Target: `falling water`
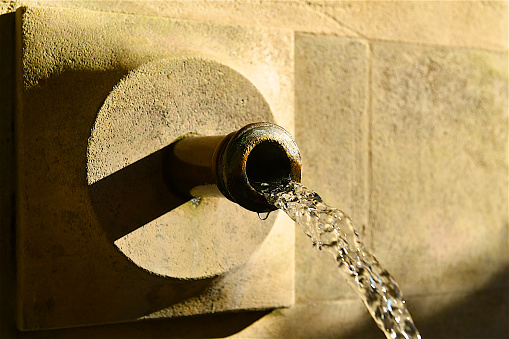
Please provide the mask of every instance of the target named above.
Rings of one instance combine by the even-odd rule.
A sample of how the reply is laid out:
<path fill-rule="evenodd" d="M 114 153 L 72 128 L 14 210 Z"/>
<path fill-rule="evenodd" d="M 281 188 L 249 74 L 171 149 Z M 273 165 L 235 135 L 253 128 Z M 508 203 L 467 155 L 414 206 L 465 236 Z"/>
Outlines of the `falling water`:
<path fill-rule="evenodd" d="M 385 334 L 387 338 L 421 338 L 405 305 L 402 293 L 394 279 L 387 270 L 383 269 L 375 257 L 365 248 L 353 226 L 351 219 L 341 211 L 331 207 L 324 203 L 317 193 L 295 181 L 290 181 L 273 186 L 264 185 L 263 191 L 269 203 L 282 210 L 292 219 L 297 222 L 319 250 L 326 250 L 334 256 L 341 272 L 345 274 L 348 282 L 362 300 L 373 318 L 379 327 Z"/>

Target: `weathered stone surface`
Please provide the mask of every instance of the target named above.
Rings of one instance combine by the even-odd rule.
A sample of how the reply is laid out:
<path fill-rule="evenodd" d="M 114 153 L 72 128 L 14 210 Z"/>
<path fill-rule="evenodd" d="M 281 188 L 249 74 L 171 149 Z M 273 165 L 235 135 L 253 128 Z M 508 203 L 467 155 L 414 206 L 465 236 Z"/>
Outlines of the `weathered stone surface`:
<path fill-rule="evenodd" d="M 395 82 L 390 91 L 382 90 L 379 85 L 373 93 L 378 123 L 387 119 L 379 128 L 384 129 L 404 118 L 401 111 L 392 117 L 386 108 L 385 97 L 395 92 L 400 99 L 391 99 L 388 103 L 425 94 L 419 101 L 421 106 L 435 107 L 436 102 L 454 108 L 458 96 L 479 98 L 479 93 L 494 92 L 500 77 L 496 71 L 483 82 L 471 82 L 471 75 L 488 63 L 486 58 L 505 59 L 506 55 L 493 54 L 469 48 L 507 51 L 507 1 L 408 2 L 378 1 L 305 2 L 271 1 L 267 2 L 223 1 L 11 1 L 0 3 L 0 53 L 2 108 L 6 113 L 13 110 L 5 105 L 12 94 L 14 80 L 12 72 L 14 31 L 12 15 L 4 15 L 22 4 L 38 4 L 160 16 L 245 26 L 280 27 L 300 32 L 321 33 L 337 36 L 349 36 L 374 44 L 390 40 L 390 54 L 375 47 L 377 58 L 372 61 L 390 73 L 413 72 L 405 81 Z M 479 154 L 486 154 L 485 161 L 492 162 L 491 133 L 480 137 L 473 127 L 475 138 L 471 137 L 465 126 L 461 122 L 445 125 L 452 140 L 440 138 L 438 143 L 449 155 L 453 147 L 460 156 L 449 165 L 443 161 L 436 165 L 424 164 L 426 174 L 421 180 L 410 160 L 398 165 L 407 156 L 414 160 L 425 141 L 417 146 L 415 125 L 408 130 L 406 137 L 395 137 L 393 132 L 374 131 L 373 137 L 384 135 L 384 140 L 377 148 L 376 163 L 383 162 L 384 146 L 389 146 L 388 159 L 397 162 L 391 167 L 400 172 L 395 175 L 387 169 L 377 171 L 376 187 L 386 189 L 385 182 L 396 188 L 393 194 L 372 197 L 377 204 L 375 212 L 382 212 L 375 225 L 374 240 L 383 240 L 380 236 L 387 227 L 391 237 L 404 243 L 378 244 L 374 252 L 400 281 L 414 319 L 424 337 L 476 337 L 507 338 L 507 272 L 483 285 L 480 291 L 466 291 L 481 283 L 475 272 L 486 273 L 486 267 L 504 266 L 502 241 L 507 241 L 507 235 L 496 229 L 491 237 L 476 226 L 476 222 L 466 218 L 496 220 L 507 216 L 506 209 L 490 207 L 495 199 L 481 184 L 477 189 L 466 180 L 439 180 L 429 186 L 431 173 L 441 173 L 444 166 L 448 177 L 454 176 L 450 166 L 456 166 L 458 177 L 470 175 L 484 185 L 488 174 L 475 165 L 467 166 L 463 150 L 458 145 L 479 149 Z M 312 337 L 365 338 L 382 337 L 365 312 L 359 301 L 341 300 L 330 302 L 325 294 L 315 293 L 301 284 L 310 274 L 309 265 L 321 265 L 322 259 L 331 261 L 326 254 L 317 254 L 310 247 L 309 240 L 297 229 L 297 240 L 302 248 L 297 255 L 296 272 L 300 281 L 296 292 L 300 303 L 289 309 L 272 313 L 250 313 L 192 317 L 40 332 L 21 333 L 14 330 L 12 297 L 14 289 L 14 231 L 12 227 L 12 186 L 14 178 L 2 176 L 2 206 L 0 221 L 0 338 L 113 338 L 136 337 L 156 338 L 167 337 L 223 337 L 235 334 L 239 337 Z M 431 54 L 434 50 L 452 57 L 439 59 L 442 70 L 438 72 L 447 85 L 449 97 L 438 98 L 427 94 L 425 86 L 412 68 L 419 53 Z M 12 142 L 9 116 L 2 116 L 0 153 L 2 173 L 13 173 Z M 404 231 L 415 220 L 423 227 L 429 225 L 421 221 L 437 210 L 454 226 L 439 232 L 425 232 L 417 227 Z M 334 263 L 323 264 L 331 275 L 321 286 L 326 290 L 333 291 L 336 285 Z M 501 251 L 500 263 L 483 254 L 478 258 L 471 258 L 491 246 Z M 126 59 L 129 51 L 137 46 L 113 49 L 112 60 Z M 448 282 L 434 295 L 429 288 L 447 280 L 448 276 L 457 277 L 456 283 Z M 471 246 L 471 233 L 466 231 L 467 226 L 479 234 L 469 254 L 462 246 Z M 432 270 L 427 277 L 424 269 L 447 268 L 452 256 L 452 266 L 439 277 Z M 431 114 L 425 121 L 444 127 L 441 116 Z M 469 270 L 454 270 L 457 263 L 465 264 L 469 259 L 474 263 Z M 507 198 L 500 195 L 501 183 L 494 190 L 502 206 L 507 206 Z M 494 176 L 507 177 L 507 168 L 493 167 Z M 111 75 L 108 86 L 112 87 L 126 72 Z M 441 257 L 426 257 L 431 251 L 437 253 L 430 244 L 436 244 Z M 507 92 L 500 94 L 500 107 L 506 106 Z M 462 87 L 454 83 L 462 73 L 466 73 Z M 405 179 L 403 166 L 409 166 L 412 178 Z M 388 183 L 394 177 L 400 178 L 401 186 Z M 123 28 L 131 35 L 141 28 L 132 29 L 127 25 Z M 399 209 L 412 218 L 405 220 L 399 217 Z M 450 229 L 460 236 L 449 242 Z M 500 131 L 507 131 L 507 123 L 500 123 Z M 299 70 L 296 64 L 298 73 L 305 77 L 315 77 Z M 245 285 L 238 284 L 244 293 L 251 290 Z M 497 125 L 490 115 L 487 126 Z M 152 19 L 146 19 L 145 28 L 153 25 Z M 219 43 L 213 47 L 220 50 L 227 44 Z M 89 98 L 99 108 L 103 102 Z M 354 221 L 358 224 L 359 213 L 353 212 Z M 366 76 L 366 83 L 380 81 Z M 473 62 L 472 55 L 479 55 L 479 63 Z M 404 273 L 396 268 L 405 262 Z M 475 207 L 464 212 L 459 206 Z M 101 283 L 94 283 L 93 288 L 101 290 Z M 98 313 L 107 314 L 108 309 L 97 309 Z M 425 47 L 421 45 L 441 45 L 441 48 Z M 412 111 L 414 106 L 409 103 L 403 106 Z M 467 107 L 467 116 L 474 116 L 472 110 Z M 403 145 L 407 148 L 402 154 L 397 154 Z M 340 200 L 338 206 L 350 212 L 343 204 Z M 73 41 L 80 41 L 82 30 Z M 77 294 L 69 293 L 68 297 L 73 300 Z M 439 192 L 433 200 L 432 190 Z M 145 300 L 137 299 L 135 303 L 143 304 Z M 429 203 L 431 207 L 428 211 L 423 206 Z M 150 47 L 159 51 L 159 44 Z M 317 62 L 315 70 L 320 71 L 321 67 Z M 322 110 L 332 114 L 325 105 Z M 340 68 L 342 64 L 336 63 L 333 68 Z M 333 299 L 343 298 L 338 293 Z M 307 174 L 304 162 L 304 180 Z M 304 147 L 302 138 L 298 146 Z M 434 260 L 436 265 L 425 263 Z M 274 282 L 280 277 L 270 277 Z M 417 240 L 407 243 L 411 237 Z M 448 246 L 442 246 L 444 238 Z"/>
<path fill-rule="evenodd" d="M 407 298 L 408 307 L 412 314 L 413 318 L 423 337 L 440 338 L 507 338 L 509 334 L 507 319 L 509 315 L 508 303 L 501 302 L 509 297 L 507 288 L 491 288 L 475 291 L 446 294 L 441 293 L 416 296 Z M 377 328 L 362 304 L 359 300 L 343 300 L 339 301 L 314 303 L 299 303 L 291 308 L 275 311 L 239 333 L 232 337 L 239 338 L 294 338 L 298 337 L 315 338 L 383 338 L 382 332 Z M 494 279 L 490 284 L 499 284 L 507 280 L 507 269 L 495 275 Z"/>
<path fill-rule="evenodd" d="M 383 40 L 453 46 L 476 47 L 500 50 L 508 50 L 508 12 L 507 1 L 495 1 L 471 2 L 461 1 L 313 1 L 310 6 L 334 19 L 341 25 L 347 27 L 362 37 L 375 40 Z"/>
<path fill-rule="evenodd" d="M 509 311 L 507 300 L 509 299 L 509 291 L 506 286 L 501 288 L 495 286 L 507 285 L 508 273 L 507 268 L 493 276 L 494 278 L 490 283 L 479 290 L 448 293 L 430 294 L 406 298 L 417 325 L 421 330 L 422 337 L 459 338 L 509 338 L 509 329 L 507 322 Z"/>
<path fill-rule="evenodd" d="M 283 218 L 270 230 L 277 217 L 276 212 L 265 222 L 225 199 L 205 198 L 199 206 L 165 199 L 169 206 L 161 206 L 165 187 L 157 162 L 162 167 L 162 160 L 154 155 L 177 138 L 190 132 L 212 135 L 224 135 L 252 122 L 267 120 L 276 122 L 291 131 L 293 127 L 293 32 L 256 29 L 107 13 L 31 7 L 19 10 L 23 79 L 17 119 L 18 197 L 17 233 L 18 259 L 19 324 L 21 329 L 43 329 L 239 310 L 252 310 L 286 306 L 293 304 L 293 226 Z M 185 60 L 211 60 L 207 62 L 187 64 L 180 79 L 168 79 L 168 71 L 176 65 L 166 59 L 178 56 Z M 136 167 L 149 156 L 157 168 Z M 180 230 L 171 232 L 173 219 L 178 220 Z M 98 182 L 108 183 L 95 195 Z M 107 190 L 118 190 L 130 196 L 115 195 Z M 132 182 L 124 181 L 127 168 L 131 176 Z M 214 233 L 214 218 L 222 220 Z M 121 220 L 122 228 L 110 228 Z M 244 263 L 256 255 L 257 262 Z M 171 241 L 187 242 L 176 246 Z M 123 257 L 113 243 L 127 256 Z"/>
<path fill-rule="evenodd" d="M 477 288 L 484 285 L 492 275 L 509 265 L 508 236 L 507 126 L 508 120 L 507 110 L 508 72 L 507 54 L 470 50 L 456 50 L 385 43 L 377 43 L 373 45 L 372 96 L 372 171 L 371 216 L 374 250 L 402 284 L 407 294 L 442 293 Z"/>
<path fill-rule="evenodd" d="M 303 183 L 318 192 L 325 202 L 342 210 L 353 219 L 361 235 L 365 235 L 364 228 L 367 221 L 367 133 L 366 81 L 368 61 L 367 56 L 368 46 L 360 41 L 335 37 L 298 34 L 295 41 L 296 140 L 299 145 L 303 161 Z M 332 257 L 327 253 L 313 253 L 310 239 L 301 232 L 297 232 L 297 248 L 296 259 L 299 269 L 296 273 L 297 295 L 299 300 L 328 300 L 353 296 L 353 292 L 340 275 Z"/>
<path fill-rule="evenodd" d="M 318 307 L 312 303 L 300 303 L 288 309 L 277 310 L 260 320 L 254 325 L 245 329 L 237 335 L 232 337 L 237 338 L 355 338 L 374 338 L 383 337 L 383 335 L 371 319 L 364 306 L 360 300 L 343 300 L 339 301 L 320 302 Z"/>
<path fill-rule="evenodd" d="M 298 32 L 310 32 L 368 39 L 449 46 L 456 46 L 502 50 L 508 50 L 508 9 L 507 1 L 313 1 L 309 2 L 291 1 L 268 1 L 262 2 L 238 1 L 189 1 L 185 0 L 164 2 L 158 1 L 64 1 L 24 0 L 19 3 L 83 8 L 104 11 L 131 13 L 242 25 L 266 27 L 288 28 Z"/>
<path fill-rule="evenodd" d="M 141 15 L 159 16 L 206 22 L 213 22 L 234 25 L 281 28 L 318 33 L 331 33 L 352 36 L 358 35 L 347 27 L 343 26 L 328 16 L 311 8 L 305 3 L 294 1 L 275 1 L 261 2 L 239 1 L 170 1 L 166 2 L 158 1 L 122 1 L 118 2 L 104 1 L 51 1 L 30 0 L 19 2 L 24 5 L 38 5 L 62 7 L 69 7 L 102 11 L 129 13 Z"/>
<path fill-rule="evenodd" d="M 94 211 L 105 232 L 121 252 L 137 265 L 153 274 L 182 279 L 199 279 L 223 274 L 246 261 L 264 240 L 272 227 L 274 219 L 265 221 L 253 217 L 253 213 L 221 197 L 203 197 L 199 202 L 183 199 L 169 189 L 165 182 L 164 167 L 166 147 L 179 138 L 190 133 L 208 136 L 223 136 L 255 121 L 274 121 L 272 113 L 267 102 L 250 81 L 231 68 L 212 60 L 194 57 L 181 57 L 150 62 L 131 72 L 116 85 L 97 114 L 87 147 L 87 180 Z"/>

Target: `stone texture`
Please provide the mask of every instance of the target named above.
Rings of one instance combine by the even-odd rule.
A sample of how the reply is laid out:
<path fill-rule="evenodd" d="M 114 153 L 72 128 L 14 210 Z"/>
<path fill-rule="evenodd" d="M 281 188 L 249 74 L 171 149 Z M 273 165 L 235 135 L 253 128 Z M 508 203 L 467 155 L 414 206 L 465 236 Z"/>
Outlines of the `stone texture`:
<path fill-rule="evenodd" d="M 421 330 L 422 337 L 443 338 L 509 338 L 509 328 L 506 323 L 509 316 L 508 304 L 509 290 L 505 287 L 494 287 L 507 284 L 508 270 L 503 270 L 495 275 L 490 283 L 479 290 L 442 294 L 442 293 L 417 296 L 408 298 L 408 303 L 417 325 Z"/>
<path fill-rule="evenodd" d="M 411 136 L 418 131 L 412 123 L 406 137 L 396 137 L 389 126 L 392 122 L 401 124 L 402 110 L 392 117 L 383 100 L 387 97 L 392 102 L 423 95 L 419 105 L 433 107 L 438 102 L 442 105 L 457 106 L 458 102 L 468 102 L 468 97 L 479 98 L 480 93 L 495 93 L 500 73 L 487 71 L 489 82 L 475 82 L 463 78 L 464 87 L 454 84 L 464 71 L 470 77 L 476 70 L 482 74 L 488 59 L 507 59 L 507 54 L 486 53 L 485 49 L 507 51 L 507 1 L 402 2 L 384 1 L 299 2 L 281 1 L 250 2 L 192 1 L 144 2 L 126 1 L 1 1 L 0 6 L 1 67 L 0 88 L 2 114 L 13 109 L 5 104 L 12 95 L 12 76 L 14 28 L 12 11 L 21 4 L 42 4 L 61 7 L 87 8 L 107 12 L 120 12 L 262 27 L 281 27 L 304 33 L 322 33 L 338 37 L 350 36 L 368 43 L 395 42 L 388 47 L 378 48 L 377 58 L 372 61 L 375 66 L 381 64 L 394 77 L 407 80 L 395 83 L 389 92 L 379 87 L 373 92 L 377 122 L 387 119 L 372 135 L 386 140 L 374 140 L 375 159 L 384 171 L 373 169 L 376 175 L 375 186 L 383 190 L 394 176 L 401 182 L 391 187 L 404 190 L 401 195 L 396 191 L 373 197 L 377 213 L 382 212 L 380 219 L 373 217 L 374 225 L 373 241 L 382 240 L 380 236 L 386 228 L 390 237 L 404 243 L 376 244 L 375 253 L 399 280 L 416 323 L 425 338 L 509 338 L 507 323 L 507 268 L 498 273 L 489 267 L 503 267 L 505 258 L 502 243 L 508 239 L 498 226 L 492 236 L 477 226 L 475 219 L 501 220 L 507 217 L 507 210 L 491 206 L 495 200 L 488 189 L 474 186 L 467 180 L 445 180 L 438 165 L 420 162 L 425 167 L 423 180 L 417 174 L 417 166 L 406 160 L 406 156 L 415 160 L 420 145 L 429 143 L 427 138 Z M 237 333 L 237 337 L 295 337 L 382 338 L 383 334 L 376 329 L 358 301 L 340 300 L 329 302 L 324 294 L 310 292 L 300 284 L 309 273 L 308 264 L 319 265 L 315 259 L 319 254 L 313 252 L 306 237 L 297 229 L 296 237 L 303 247 L 297 255 L 296 275 L 300 276 L 296 291 L 300 302 L 288 310 L 207 316 L 26 333 L 16 332 L 13 320 L 14 260 L 13 250 L 14 236 L 11 192 L 13 179 L 2 175 L 2 207 L 0 221 L 0 338 L 110 338 L 139 337 L 151 338 L 172 337 L 226 337 Z M 489 172 L 476 165 L 468 166 L 465 153 L 458 145 L 477 149 L 487 163 L 500 158 L 491 151 L 492 134 L 481 135 L 472 128 L 476 138 L 471 137 L 462 121 L 443 125 L 441 116 L 432 113 L 425 121 L 447 127 L 451 140 L 441 137 L 433 147 L 443 146 L 447 154 L 457 150 L 459 157 L 450 164 L 456 166 L 458 178 L 463 175 L 462 170 L 484 185 Z M 440 98 L 428 94 L 421 78 L 412 67 L 422 65 L 416 60 L 421 53 L 431 54 L 434 50 L 452 57 L 440 59 L 441 75 L 449 96 Z M 2 173 L 13 173 L 12 131 L 9 127 L 10 116 L 2 116 L 0 153 Z M 416 221 L 423 227 L 436 209 L 453 221 L 452 227 L 436 233 L 441 220 L 429 227 L 434 232 L 426 232 L 414 226 L 407 232 L 406 227 Z M 450 270 L 441 276 L 431 270 L 429 278 L 424 277 L 428 269 L 447 269 L 451 255 L 439 240 L 449 240 L 450 230 L 466 237 L 457 241 L 455 236 L 450 251 L 455 253 Z M 469 246 L 473 233 L 465 231 L 467 227 L 481 234 L 471 247 L 476 250 L 489 249 L 492 245 L 500 251 L 499 261 L 494 261 L 483 251 L 467 251 L 462 246 Z M 502 93 L 498 104 L 493 100 L 491 111 L 506 109 L 507 91 Z M 507 167 L 493 166 L 493 177 L 507 178 Z M 395 161 L 392 168 L 401 172 L 395 174 L 387 170 L 388 163 L 382 159 L 387 145 L 389 160 Z M 507 196 L 500 196 L 504 185 L 500 184 L 494 190 L 502 205 L 507 206 Z M 335 279 L 327 277 L 321 288 L 334 291 Z M 437 286 L 443 280 L 450 289 L 443 288 L 433 294 L 429 286 Z M 402 173 L 407 165 L 418 184 L 414 183 Z M 395 68 L 415 74 L 403 78 L 394 74 Z M 358 224 L 359 215 L 339 202 L 338 206 L 351 213 Z M 450 166 L 442 160 L 439 165 L 446 168 L 446 177 L 454 174 Z M 482 274 L 477 274 L 478 266 L 481 272 L 492 276 L 486 284 L 482 284 Z M 434 242 L 438 245 L 439 257 L 431 256 Z M 456 270 L 454 264 L 464 264 L 469 270 Z M 486 117 L 488 126 L 498 126 L 488 116 L 479 114 Z M 412 218 L 406 220 L 399 216 L 399 209 Z M 396 154 L 407 142 L 409 148 L 402 154 Z M 499 128 L 507 134 L 507 123 L 501 123 Z M 430 173 L 437 173 L 440 178 L 436 184 Z M 467 107 L 467 115 L 475 121 L 471 108 Z M 409 103 L 404 106 L 412 113 L 414 105 Z M 317 76 L 300 72 L 305 79 Z M 422 209 L 426 202 L 430 203 L 430 211 Z M 472 62 L 472 55 L 479 56 L 479 62 Z M 117 57 L 126 56 L 119 47 Z M 466 211 L 459 205 L 476 207 Z M 433 199 L 432 189 L 441 193 Z M 454 285 L 447 276 L 457 277 Z M 368 222 L 366 230 L 369 235 L 372 226 Z M 405 262 L 404 273 L 397 268 Z M 398 53 L 400 49 L 407 53 L 404 58 Z M 400 99 L 390 98 L 393 91 Z M 366 76 L 366 83 L 376 80 Z M 329 114 L 333 112 L 324 106 L 323 110 Z M 331 265 L 329 274 L 336 274 Z M 395 138 L 397 145 L 387 141 Z M 315 98 L 299 99 L 312 102 Z M 472 257 L 481 252 L 481 258 Z M 336 293 L 334 299 L 343 297 Z M 304 180 L 313 180 L 305 175 Z"/>
<path fill-rule="evenodd" d="M 507 280 L 507 269 L 493 276 L 488 289 L 484 286 L 481 290 L 444 294 L 440 293 L 409 297 L 407 301 L 410 310 L 423 338 L 508 338 L 509 330 L 506 323 L 509 315 L 508 303 L 501 303 L 509 297 L 507 288 L 492 288 Z M 318 304 L 310 303 L 300 303 L 291 308 L 273 312 L 232 337 L 237 338 L 326 338 L 380 338 L 384 337 L 367 313 L 361 302 L 357 300 L 344 300 L 331 302 L 322 302 Z"/>
<path fill-rule="evenodd" d="M 343 300 L 341 301 L 323 301 L 318 304 L 310 303 L 300 303 L 291 308 L 274 311 L 268 316 L 263 318 L 252 326 L 247 328 L 233 337 L 236 338 L 374 338 L 383 337 L 383 335 L 371 319 L 364 306 L 360 300 Z"/>
<path fill-rule="evenodd" d="M 508 9 L 506 1 L 481 1 L 477 2 L 457 1 L 337 1 L 318 1 L 312 3 L 311 7 L 328 15 L 339 23 L 349 28 L 363 37 L 375 40 L 383 40 L 451 46 L 476 47 L 500 50 L 507 50 L 508 44 Z"/>
<path fill-rule="evenodd" d="M 231 68 L 212 60 L 194 57 L 179 57 L 150 62 L 131 72 L 116 85 L 97 114 L 87 147 L 87 179 L 94 211 L 105 231 L 120 251 L 141 268 L 158 275 L 182 279 L 199 279 L 222 274 L 245 262 L 266 238 L 273 225 L 274 219 L 265 221 L 253 217 L 253 213 L 223 198 L 203 197 L 198 204 L 195 200 L 185 200 L 170 191 L 165 183 L 165 147 L 190 132 L 207 136 L 224 136 L 254 121 L 274 121 L 269 105 L 250 81 Z M 251 218 L 248 228 L 242 225 Z"/>
<path fill-rule="evenodd" d="M 110 1 L 51 1 L 51 2 L 35 0 L 36 1 L 17 1 L 21 5 L 38 5 L 87 9 L 98 11 L 106 11 L 137 14 L 153 16 L 160 16 L 197 21 L 214 22 L 233 25 L 282 28 L 298 31 L 310 31 L 318 33 L 330 33 L 356 36 L 355 32 L 341 25 L 332 18 L 310 8 L 307 4 L 296 1 L 274 1 L 260 2 L 238 1 L 127 1 L 114 2 Z"/>
<path fill-rule="evenodd" d="M 499 50 L 508 50 L 508 9 L 507 1 L 313 1 L 309 2 L 293 1 L 268 1 L 254 2 L 238 0 L 234 1 L 115 1 L 67 1 L 21 0 L 19 4 L 32 4 L 84 8 L 102 11 L 109 11 L 171 17 L 201 21 L 211 21 L 230 24 L 266 27 L 288 28 L 298 32 L 308 32 L 378 40 L 449 46 L 458 46 Z"/>
<path fill-rule="evenodd" d="M 207 135 L 224 135 L 254 121 L 273 121 L 292 131 L 293 97 L 293 34 L 288 31 L 260 30 L 118 14 L 32 7 L 19 10 L 22 77 L 17 125 L 18 194 L 17 209 L 19 327 L 26 330 L 54 328 L 238 310 L 253 310 L 287 306 L 293 303 L 293 228 L 288 220 L 272 215 L 267 222 L 225 199 L 204 198 L 198 206 L 167 194 L 163 180 L 161 150 L 178 138 L 191 132 Z M 257 261 L 246 263 L 255 252 Z M 271 246 L 279 249 L 276 256 Z"/>
<path fill-rule="evenodd" d="M 441 293 L 478 288 L 509 264 L 508 239 L 507 122 L 508 71 L 507 54 L 481 51 L 456 50 L 385 43 L 373 44 L 371 147 L 372 159 L 371 224 L 373 228 L 374 250 L 402 284 L 407 294 Z"/>
<path fill-rule="evenodd" d="M 353 219 L 361 235 L 365 235 L 364 229 L 367 224 L 367 140 L 366 136 L 367 120 L 367 111 L 366 80 L 368 69 L 368 46 L 361 41 L 328 36 L 320 36 L 297 34 L 295 41 L 296 140 L 300 147 L 303 164 L 303 183 L 318 192 L 325 202 L 342 210 Z M 310 239 L 301 232 L 297 232 L 297 248 L 296 259 L 300 268 L 296 273 L 297 295 L 299 300 L 333 300 L 339 298 L 352 297 L 353 293 L 340 276 L 332 256 L 324 253 L 313 253 Z"/>

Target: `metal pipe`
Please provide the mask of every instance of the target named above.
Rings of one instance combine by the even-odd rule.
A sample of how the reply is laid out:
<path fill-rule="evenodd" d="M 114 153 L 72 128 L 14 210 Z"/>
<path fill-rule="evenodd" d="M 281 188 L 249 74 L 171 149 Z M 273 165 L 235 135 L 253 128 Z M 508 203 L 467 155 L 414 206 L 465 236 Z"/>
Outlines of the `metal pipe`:
<path fill-rule="evenodd" d="M 265 122 L 248 125 L 225 136 L 188 136 L 174 142 L 169 148 L 169 153 L 165 162 L 166 180 L 171 190 L 180 195 L 187 198 L 195 196 L 223 196 L 249 210 L 257 212 L 267 212 L 277 209 L 267 202 L 260 190 L 263 184 L 270 184 L 286 179 L 301 181 L 301 159 L 299 149 L 290 134 L 280 126 Z"/>

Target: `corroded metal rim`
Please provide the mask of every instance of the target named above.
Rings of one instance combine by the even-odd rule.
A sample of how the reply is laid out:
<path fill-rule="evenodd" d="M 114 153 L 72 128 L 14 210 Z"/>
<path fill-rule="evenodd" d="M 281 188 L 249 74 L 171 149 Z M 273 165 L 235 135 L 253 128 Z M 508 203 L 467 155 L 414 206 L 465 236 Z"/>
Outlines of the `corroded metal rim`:
<path fill-rule="evenodd" d="M 257 187 L 260 181 L 275 181 L 289 178 L 297 181 L 301 180 L 301 159 L 299 150 L 296 143 L 288 132 L 280 126 L 265 122 L 247 125 L 231 136 L 225 145 L 218 150 L 218 154 L 214 158 L 217 162 L 215 167 L 218 188 L 229 199 L 250 210 L 257 212 L 267 212 L 277 209 L 268 203 Z M 253 159 L 255 147 L 263 146 L 263 154 Z M 248 166 L 256 168 L 250 171 Z"/>
<path fill-rule="evenodd" d="M 167 181 L 170 189 L 188 198 L 195 196 L 223 196 L 249 210 L 257 212 L 267 212 L 277 209 L 267 202 L 260 190 L 261 184 L 269 184 L 286 179 L 301 180 L 301 159 L 299 149 L 290 134 L 280 126 L 265 122 L 261 122 L 248 125 L 225 136 L 191 136 L 185 137 L 171 145 L 166 164 Z"/>

